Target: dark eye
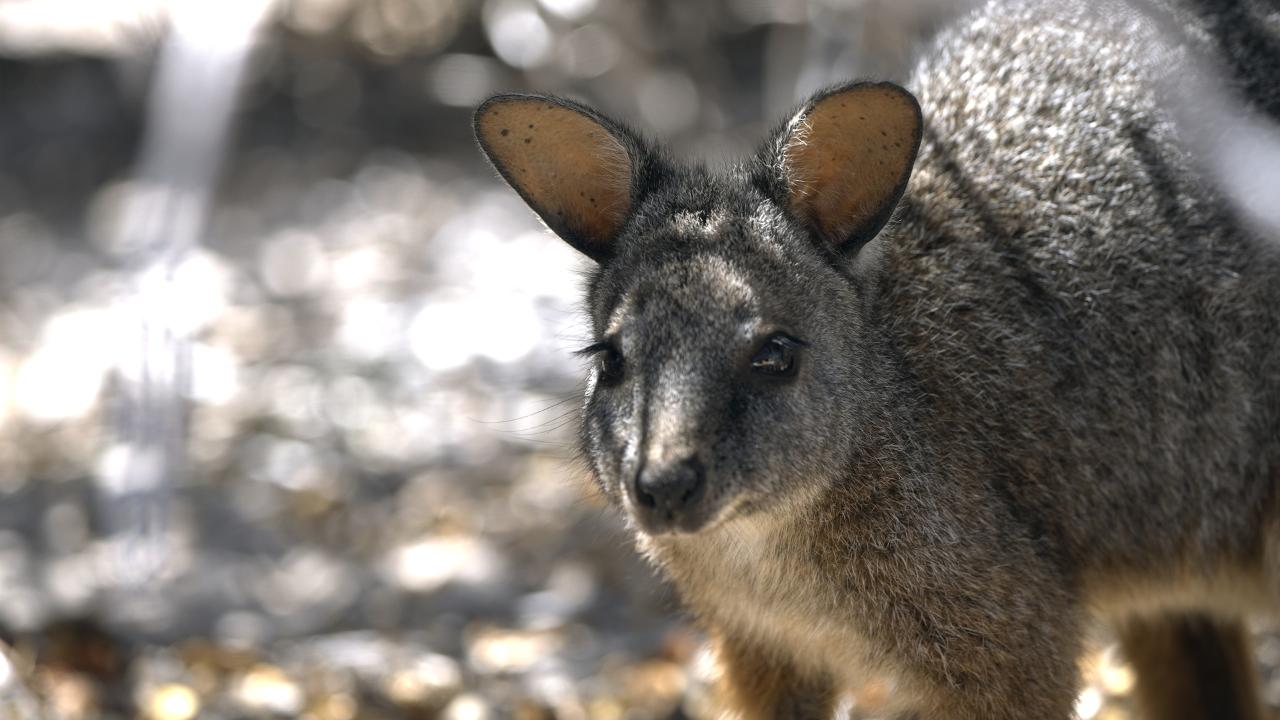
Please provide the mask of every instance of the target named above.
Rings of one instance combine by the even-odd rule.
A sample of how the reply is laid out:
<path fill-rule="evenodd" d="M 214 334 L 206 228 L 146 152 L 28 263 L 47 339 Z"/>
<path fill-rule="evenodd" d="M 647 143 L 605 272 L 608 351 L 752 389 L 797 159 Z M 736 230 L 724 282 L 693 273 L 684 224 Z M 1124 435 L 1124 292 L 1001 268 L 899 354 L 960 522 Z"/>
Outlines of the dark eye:
<path fill-rule="evenodd" d="M 621 354 L 611 342 L 603 341 L 581 349 L 576 354 L 593 358 L 597 368 L 597 379 L 600 384 L 607 386 L 616 384 L 622 380 L 624 373 L 624 362 Z"/>
<path fill-rule="evenodd" d="M 606 347 L 597 354 L 598 381 L 603 385 L 614 385 L 622 380 L 624 373 L 624 363 L 621 354 L 615 349 L 611 347 Z"/>
<path fill-rule="evenodd" d="M 784 334 L 775 334 L 767 339 L 751 358 L 751 369 L 758 374 L 773 377 L 789 377 L 795 374 L 797 364 L 795 348 L 802 343 Z"/>

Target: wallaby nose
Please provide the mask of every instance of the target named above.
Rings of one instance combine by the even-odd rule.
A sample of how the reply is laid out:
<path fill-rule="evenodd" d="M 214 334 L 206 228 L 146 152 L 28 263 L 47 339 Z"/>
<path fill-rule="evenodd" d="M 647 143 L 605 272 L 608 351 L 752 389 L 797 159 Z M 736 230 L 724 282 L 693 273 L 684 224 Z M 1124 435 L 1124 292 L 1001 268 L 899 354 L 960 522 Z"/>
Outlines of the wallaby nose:
<path fill-rule="evenodd" d="M 705 472 L 701 463 L 695 458 L 690 458 L 677 463 L 645 467 L 638 475 L 635 482 L 635 504 L 643 522 L 651 531 L 661 531 L 677 527 L 684 530 L 694 530 L 699 523 L 696 519 L 700 514 L 696 511 L 705 492 Z"/>

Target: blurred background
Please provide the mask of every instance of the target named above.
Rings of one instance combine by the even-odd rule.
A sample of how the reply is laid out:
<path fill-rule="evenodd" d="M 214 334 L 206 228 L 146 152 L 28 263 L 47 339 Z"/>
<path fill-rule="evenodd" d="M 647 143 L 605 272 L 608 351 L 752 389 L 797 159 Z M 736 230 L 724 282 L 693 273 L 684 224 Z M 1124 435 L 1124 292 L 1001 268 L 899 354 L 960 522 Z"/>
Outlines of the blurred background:
<path fill-rule="evenodd" d="M 589 719 L 714 717 L 714 668 L 699 636 L 589 486 L 574 459 L 575 411 L 583 367 L 570 351 L 589 342 L 575 304 L 584 260 L 547 232 L 484 164 L 470 136 L 471 108 L 494 91 L 533 89 L 581 98 L 714 165 L 747 152 L 788 107 L 816 87 L 851 76 L 904 79 L 922 43 L 970 4 L 945 0 L 222 0 L 0 0 L 0 718 Z M 1125 718 L 1131 674 L 1103 642 L 1089 661 L 1082 717 Z M 887 689 L 871 681 L 856 700 L 855 717 L 871 717 Z M 1280 643 L 1263 642 L 1264 661 L 1280 660 Z"/>

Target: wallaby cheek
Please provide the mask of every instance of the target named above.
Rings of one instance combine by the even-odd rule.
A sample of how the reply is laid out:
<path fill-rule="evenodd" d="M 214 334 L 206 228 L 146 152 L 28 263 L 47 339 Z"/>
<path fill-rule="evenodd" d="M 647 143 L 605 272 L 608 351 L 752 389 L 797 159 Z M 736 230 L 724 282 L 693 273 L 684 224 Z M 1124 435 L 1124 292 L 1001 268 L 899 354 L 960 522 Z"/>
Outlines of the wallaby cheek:
<path fill-rule="evenodd" d="M 714 453 L 717 462 L 718 480 L 727 503 L 732 502 L 735 496 L 746 493 L 758 501 L 767 500 L 790 482 L 797 463 L 802 461 L 796 454 L 792 434 L 797 421 L 787 402 L 775 398 L 760 398 L 750 407 L 742 409 L 722 433 Z"/>
<path fill-rule="evenodd" d="M 587 452 L 591 465 L 602 488 L 611 501 L 619 504 L 623 503 L 625 478 L 632 463 L 628 459 L 630 442 L 627 422 L 621 420 L 612 412 L 605 408 L 591 406 L 585 419 Z"/>
<path fill-rule="evenodd" d="M 826 373 L 812 371 L 803 384 L 787 401 L 782 414 L 787 418 L 786 431 L 779 435 L 781 447 L 775 448 L 775 454 L 785 466 L 779 470 L 785 473 L 789 488 L 797 483 L 822 484 L 827 476 L 834 476 L 843 470 L 831 459 L 846 457 L 842 440 L 848 433 L 848 418 L 853 417 L 850 407 L 852 398 L 827 390 L 837 386 L 832 377 L 825 377 Z"/>

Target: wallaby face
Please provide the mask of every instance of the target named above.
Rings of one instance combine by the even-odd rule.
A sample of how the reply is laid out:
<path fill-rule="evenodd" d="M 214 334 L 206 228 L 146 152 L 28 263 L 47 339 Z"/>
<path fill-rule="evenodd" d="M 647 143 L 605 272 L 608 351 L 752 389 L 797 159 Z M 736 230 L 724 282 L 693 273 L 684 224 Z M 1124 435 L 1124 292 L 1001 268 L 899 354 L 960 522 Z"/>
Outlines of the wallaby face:
<path fill-rule="evenodd" d="M 901 87 L 863 83 L 822 93 L 796 113 L 748 166 L 717 176 L 699 168 L 681 168 L 622 126 L 570 101 L 532 96 L 498 96 L 477 110 L 476 133 L 494 165 L 555 232 L 600 264 L 589 285 L 588 304 L 596 341 L 581 352 L 592 358 L 581 439 L 603 491 L 647 534 L 694 533 L 727 520 L 816 495 L 838 475 L 871 405 L 861 388 L 874 384 L 874 371 L 857 329 L 862 315 L 859 282 L 844 266 L 885 223 L 905 185 L 919 141 L 919 109 Z"/>
<path fill-rule="evenodd" d="M 849 286 L 823 277 L 833 272 L 811 251 L 804 255 L 798 243 L 765 225 L 762 232 L 730 208 L 678 212 L 665 233 L 655 231 L 602 270 L 592 294 L 600 299 L 593 320 L 600 341 L 587 349 L 596 358 L 589 378 L 582 435 L 592 466 L 605 491 L 646 533 L 693 532 L 817 489 L 831 475 L 826 459 L 841 456 L 843 436 L 829 431 L 821 418 L 850 417 L 855 394 L 832 394 L 828 389 L 858 369 L 857 352 L 844 338 L 826 331 L 836 311 L 855 318 L 857 301 Z M 662 252 L 662 262 L 647 262 L 645 252 Z M 808 285 L 794 282 L 795 275 L 815 278 Z"/>

